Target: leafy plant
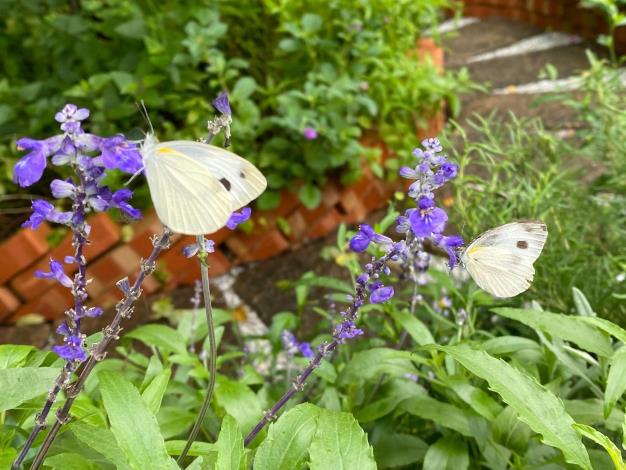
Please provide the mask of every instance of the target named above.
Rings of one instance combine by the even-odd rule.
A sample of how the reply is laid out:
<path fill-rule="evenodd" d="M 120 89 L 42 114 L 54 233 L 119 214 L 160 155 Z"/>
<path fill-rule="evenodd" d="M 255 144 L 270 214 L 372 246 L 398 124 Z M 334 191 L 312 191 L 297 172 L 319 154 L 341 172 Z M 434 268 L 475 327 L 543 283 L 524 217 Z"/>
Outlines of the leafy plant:
<path fill-rule="evenodd" d="M 48 131 L 48 119 L 67 99 L 90 106 L 94 133 L 108 133 L 140 127 L 135 103 L 143 99 L 161 138 L 196 138 L 194 131 L 211 112 L 210 100 L 222 89 L 228 89 L 233 108 L 233 150 L 252 160 L 267 176 L 271 190 L 258 202 L 262 208 L 279 204 L 281 187 L 296 190 L 309 208 L 319 204 L 319 186 L 331 172 L 340 172 L 346 182 L 356 179 L 364 156 L 374 162 L 377 153 L 359 144 L 363 130 L 376 129 L 398 149 L 403 135 L 415 134 L 415 127 L 447 100 L 456 103 L 456 93 L 468 84 L 467 74 L 447 72 L 442 76 L 432 63 L 417 58 L 414 52 L 420 32 L 436 24 L 441 8 L 451 6 L 450 0 L 353 2 L 345 0 L 302 2 L 253 1 L 185 2 L 140 2 L 91 0 L 78 3 L 1 0 L 3 35 L 0 41 L 0 62 L 5 73 L 0 85 L 0 100 L 5 104 L 0 107 L 0 135 L 4 135 L 3 152 L 10 155 L 9 140 L 18 132 L 36 136 Z M 10 174 L 8 161 L 0 192 L 10 191 L 6 185 Z M 295 188 L 295 180 L 304 184 Z"/>
<path fill-rule="evenodd" d="M 626 4 L 623 0 L 581 0 L 580 4 L 584 7 L 597 10 L 605 17 L 608 27 L 608 34 L 603 34 L 598 37 L 598 42 L 608 48 L 611 60 L 615 64 L 619 61 L 615 49 L 615 32 L 618 27 L 626 25 L 626 14 L 624 14 L 624 7 Z"/>

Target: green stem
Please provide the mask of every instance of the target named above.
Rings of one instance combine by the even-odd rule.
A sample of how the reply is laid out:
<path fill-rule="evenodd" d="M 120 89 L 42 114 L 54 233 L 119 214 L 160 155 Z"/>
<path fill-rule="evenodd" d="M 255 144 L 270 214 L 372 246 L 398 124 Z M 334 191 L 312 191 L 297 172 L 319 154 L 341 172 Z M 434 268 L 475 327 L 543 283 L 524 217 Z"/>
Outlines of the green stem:
<path fill-rule="evenodd" d="M 200 235 L 196 237 L 196 242 L 202 250 L 199 257 L 200 261 L 203 294 L 205 306 L 205 311 L 208 329 L 208 334 L 210 351 L 209 362 L 209 381 L 205 397 L 193 427 L 190 433 L 184 449 L 178 457 L 177 461 L 180 465 L 186 457 L 200 429 L 201 425 L 210 405 L 216 378 L 217 363 L 216 365 L 217 349 L 213 317 L 211 297 L 209 286 L 208 266 L 206 258 L 207 253 L 204 250 L 204 237 Z"/>

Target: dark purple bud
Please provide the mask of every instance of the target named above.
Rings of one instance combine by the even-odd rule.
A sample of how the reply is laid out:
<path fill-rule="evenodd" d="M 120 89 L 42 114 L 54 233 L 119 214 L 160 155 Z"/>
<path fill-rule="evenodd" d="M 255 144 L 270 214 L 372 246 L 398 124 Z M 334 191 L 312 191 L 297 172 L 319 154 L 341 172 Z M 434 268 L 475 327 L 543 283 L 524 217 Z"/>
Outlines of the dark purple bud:
<path fill-rule="evenodd" d="M 227 115 L 231 115 L 232 113 L 227 93 L 222 91 L 212 102 L 213 106 L 222 114 Z"/>

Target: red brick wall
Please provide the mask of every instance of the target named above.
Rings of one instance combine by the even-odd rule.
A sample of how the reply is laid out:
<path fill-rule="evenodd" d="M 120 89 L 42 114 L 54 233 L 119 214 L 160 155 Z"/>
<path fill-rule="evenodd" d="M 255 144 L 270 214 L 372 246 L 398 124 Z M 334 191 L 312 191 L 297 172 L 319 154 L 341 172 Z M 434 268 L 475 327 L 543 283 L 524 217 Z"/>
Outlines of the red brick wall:
<path fill-rule="evenodd" d="M 579 0 L 463 0 L 463 15 L 476 17 L 501 16 L 529 23 L 547 29 L 572 33 L 594 41 L 599 34 L 606 34 L 608 30 L 606 22 L 603 16 L 595 10 L 579 7 Z M 617 52 L 626 53 L 626 26 L 616 29 L 615 39 Z"/>

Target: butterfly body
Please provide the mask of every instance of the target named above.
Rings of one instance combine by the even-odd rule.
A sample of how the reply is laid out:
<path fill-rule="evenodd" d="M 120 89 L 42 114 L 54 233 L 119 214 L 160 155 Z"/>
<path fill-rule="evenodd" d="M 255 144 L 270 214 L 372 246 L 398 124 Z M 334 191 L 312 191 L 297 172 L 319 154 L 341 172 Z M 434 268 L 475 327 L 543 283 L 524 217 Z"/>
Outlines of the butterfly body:
<path fill-rule="evenodd" d="M 525 291 L 530 287 L 535 273 L 533 264 L 540 254 L 547 238 L 547 226 L 540 222 L 513 222 L 487 231 L 481 235 L 469 245 L 461 257 L 461 261 L 475 282 L 484 290 L 497 297 L 505 298 L 515 296 Z"/>
<path fill-rule="evenodd" d="M 155 209 L 160 220 L 174 232 L 191 235 L 200 235 L 214 232 L 223 227 L 232 213 L 251 202 L 265 190 L 267 183 L 260 171 L 248 161 L 225 149 L 194 141 L 175 141 L 159 142 L 153 134 L 147 134 L 141 149 L 145 169 L 145 173 Z"/>

